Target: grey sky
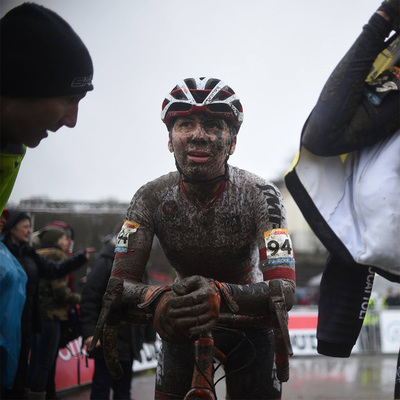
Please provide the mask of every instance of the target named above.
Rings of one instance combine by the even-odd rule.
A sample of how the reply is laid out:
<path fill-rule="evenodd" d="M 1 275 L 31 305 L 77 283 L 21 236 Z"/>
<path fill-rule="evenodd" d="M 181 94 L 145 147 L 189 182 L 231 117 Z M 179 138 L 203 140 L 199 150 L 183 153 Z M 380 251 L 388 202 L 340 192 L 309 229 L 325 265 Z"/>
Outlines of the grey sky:
<path fill-rule="evenodd" d="M 78 122 L 74 129 L 63 128 L 49 135 L 37 148 L 28 150 L 10 200 L 13 204 L 33 196 L 45 196 L 54 200 L 99 200 L 112 199 L 127 202 L 141 185 L 174 169 L 174 160 L 167 148 L 167 131 L 160 119 L 161 104 L 165 95 L 183 78 L 195 76 L 211 76 L 220 78 L 232 87 L 241 99 L 244 109 L 244 122 L 241 129 L 235 154 L 230 159 L 230 163 L 270 179 L 282 178 L 297 150 L 302 127 L 330 73 L 360 33 L 363 26 L 379 5 L 380 0 L 340 0 L 336 1 L 298 0 L 275 1 L 265 0 L 107 0 L 53 0 L 36 2 L 54 10 L 69 22 L 86 44 L 92 56 L 95 70 L 94 89 L 81 103 Z M 23 2 L 2 0 L 0 7 L 1 17 L 10 9 Z"/>

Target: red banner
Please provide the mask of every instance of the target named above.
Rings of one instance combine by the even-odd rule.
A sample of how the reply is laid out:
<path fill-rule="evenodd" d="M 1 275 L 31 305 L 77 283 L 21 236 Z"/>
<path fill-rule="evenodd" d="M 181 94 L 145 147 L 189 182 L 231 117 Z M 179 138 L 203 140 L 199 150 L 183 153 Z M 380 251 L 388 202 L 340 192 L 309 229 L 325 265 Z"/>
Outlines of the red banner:
<path fill-rule="evenodd" d="M 56 391 L 79 386 L 84 384 L 91 383 L 94 369 L 94 360 L 92 359 L 86 358 L 86 352 L 83 350 L 81 355 L 81 337 L 68 344 L 67 348 L 60 349 L 58 355 L 56 367 L 56 374 L 55 379 Z"/>

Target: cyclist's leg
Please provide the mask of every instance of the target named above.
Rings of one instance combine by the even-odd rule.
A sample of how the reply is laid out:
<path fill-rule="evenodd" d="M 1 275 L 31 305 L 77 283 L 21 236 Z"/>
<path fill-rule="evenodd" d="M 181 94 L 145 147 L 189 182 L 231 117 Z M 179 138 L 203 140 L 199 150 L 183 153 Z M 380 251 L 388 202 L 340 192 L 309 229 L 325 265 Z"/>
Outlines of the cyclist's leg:
<path fill-rule="evenodd" d="M 277 379 L 274 358 L 275 354 L 273 333 L 272 329 L 264 328 L 252 328 L 243 330 L 246 334 L 247 340 L 229 355 L 225 368 L 227 391 L 230 399 L 251 399 L 276 400 L 281 398 L 281 391 L 282 387 L 281 382 Z M 231 332 L 222 334 L 215 332 L 214 335 L 216 346 L 227 355 L 242 339 L 237 335 Z M 250 362 L 252 363 L 239 372 L 238 369 Z M 255 359 L 251 361 L 254 355 Z"/>
<path fill-rule="evenodd" d="M 193 373 L 194 363 L 194 346 L 191 344 L 173 344 L 163 341 L 162 344 L 158 361 L 156 375 L 155 396 L 155 400 L 162 400 L 169 399 L 174 400 L 183 399 L 190 388 Z"/>

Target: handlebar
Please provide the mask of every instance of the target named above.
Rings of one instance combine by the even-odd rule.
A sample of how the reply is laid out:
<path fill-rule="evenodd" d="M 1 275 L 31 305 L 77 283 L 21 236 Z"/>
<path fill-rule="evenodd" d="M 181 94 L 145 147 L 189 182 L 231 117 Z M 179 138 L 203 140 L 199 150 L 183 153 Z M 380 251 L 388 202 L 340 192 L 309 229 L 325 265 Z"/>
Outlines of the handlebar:
<path fill-rule="evenodd" d="M 231 313 L 222 313 L 219 315 L 218 324 L 230 328 L 257 327 L 265 326 L 274 328 L 274 332 L 277 372 L 278 379 L 282 382 L 288 381 L 289 377 L 289 357 L 293 355 L 293 352 L 287 327 L 288 317 L 283 291 L 280 280 L 270 280 L 270 293 L 271 313 L 268 315 L 260 316 L 246 315 Z M 104 325 L 103 334 L 103 348 L 105 360 L 110 373 L 114 379 L 118 379 L 122 377 L 123 372 L 118 358 L 117 343 L 118 325 L 123 316 L 123 321 L 137 325 L 153 325 L 153 314 L 148 314 L 139 308 L 130 306 L 129 308 L 121 306 L 121 313 L 115 314 L 108 316 L 103 311 L 110 304 L 121 294 L 117 293 L 122 289 L 121 282 L 114 281 L 111 277 L 103 303 L 103 309 L 96 328 L 93 339 L 88 349 L 89 354 L 93 351 L 94 347 L 101 335 L 101 329 Z"/>

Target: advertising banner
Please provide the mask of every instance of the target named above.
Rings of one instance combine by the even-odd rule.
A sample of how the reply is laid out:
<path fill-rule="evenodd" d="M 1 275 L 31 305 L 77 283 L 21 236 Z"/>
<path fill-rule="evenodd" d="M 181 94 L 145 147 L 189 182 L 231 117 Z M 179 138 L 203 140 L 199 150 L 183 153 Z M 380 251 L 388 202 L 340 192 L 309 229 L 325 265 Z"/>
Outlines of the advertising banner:
<path fill-rule="evenodd" d="M 81 343 L 82 339 L 78 338 L 68 344 L 66 348 L 59 349 L 56 367 L 55 383 L 56 391 L 67 389 L 90 383 L 92 379 L 94 368 L 94 360 L 87 358 L 85 349 L 81 350 Z"/>
<path fill-rule="evenodd" d="M 379 317 L 380 332 L 381 342 L 381 352 L 384 354 L 396 354 L 399 352 L 400 344 L 400 309 L 399 308 L 391 310 L 390 309 L 381 311 Z"/>

